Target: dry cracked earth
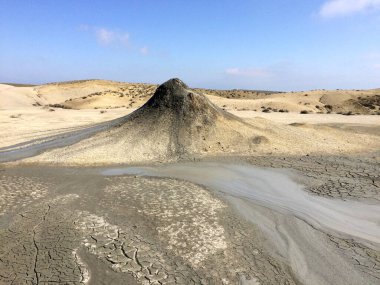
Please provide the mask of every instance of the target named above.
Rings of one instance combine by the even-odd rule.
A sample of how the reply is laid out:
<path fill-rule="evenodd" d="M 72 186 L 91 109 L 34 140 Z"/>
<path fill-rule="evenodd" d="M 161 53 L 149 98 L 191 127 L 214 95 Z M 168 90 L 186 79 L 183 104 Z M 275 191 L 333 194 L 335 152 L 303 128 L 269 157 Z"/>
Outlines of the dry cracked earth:
<path fill-rule="evenodd" d="M 103 177 L 90 170 L 53 168 L 3 168 L 0 175 L 1 200 L 0 237 L 0 284 L 193 284 L 237 284 L 241 279 L 253 285 L 259 280 L 263 284 L 293 284 L 291 273 L 287 265 L 272 258 L 268 252 L 261 247 L 261 236 L 253 226 L 241 220 L 219 199 L 205 189 L 193 184 L 172 179 L 158 179 L 126 176 L 122 177 Z"/>
<path fill-rule="evenodd" d="M 191 183 L 169 178 L 151 178 L 136 176 L 101 176 L 98 169 L 43 167 L 0 167 L 0 284 L 300 284 L 292 272 L 286 261 L 274 256 L 265 245 L 265 238 L 258 228 L 236 214 L 221 195 Z M 309 186 L 305 189 L 315 195 L 327 196 L 333 199 L 362 199 L 380 201 L 379 161 L 374 157 L 311 157 L 261 157 L 248 159 L 250 163 L 265 167 L 290 168 L 302 174 L 302 182 Z M 351 239 L 324 234 L 326 239 L 362 271 L 380 280 L 380 252 Z"/>

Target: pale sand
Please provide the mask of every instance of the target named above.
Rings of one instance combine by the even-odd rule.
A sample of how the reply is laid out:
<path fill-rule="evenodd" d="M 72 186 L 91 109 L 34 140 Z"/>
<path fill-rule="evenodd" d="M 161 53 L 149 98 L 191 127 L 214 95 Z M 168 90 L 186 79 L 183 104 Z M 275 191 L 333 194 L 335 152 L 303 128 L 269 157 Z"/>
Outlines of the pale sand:
<path fill-rule="evenodd" d="M 0 110 L 31 107 L 35 104 L 38 99 L 37 94 L 34 87 L 15 87 L 8 85 L 4 84 L 0 84 Z"/>
<path fill-rule="evenodd" d="M 6 110 L 0 110 L 0 137 L 2 138 L 0 141 L 0 147 L 4 147 L 31 140 L 67 132 L 70 131 L 95 124 L 111 120 L 125 115 L 131 112 L 131 110 L 119 109 L 108 110 L 104 113 L 101 113 L 101 110 L 69 110 L 56 108 L 54 112 L 49 111 L 49 109 L 36 108 L 29 108 Z"/>
<path fill-rule="evenodd" d="M 258 98 L 251 100 L 236 98 L 223 98 L 210 95 L 209 98 L 217 105 L 225 107 L 228 111 L 235 110 L 255 110 L 261 112 L 262 107 L 280 110 L 281 109 L 298 113 L 303 110 L 315 113 L 321 112 L 325 113 L 329 110 L 324 106 L 330 105 L 333 112 L 344 112 L 351 111 L 354 113 L 367 114 L 371 112 L 356 102 L 361 98 L 372 98 L 373 96 L 380 95 L 380 89 L 372 89 L 370 90 L 318 90 L 299 92 L 292 92 L 272 94 L 263 96 L 258 96 Z M 373 110 L 379 110 L 379 107 L 378 107 Z"/>
<path fill-rule="evenodd" d="M 70 107 L 82 109 L 84 108 L 105 107 L 129 104 L 128 97 L 133 97 L 134 101 L 145 101 L 147 94 L 153 94 L 156 86 L 151 84 L 131 83 L 118 82 L 105 80 L 91 80 L 89 81 L 77 81 L 65 83 L 52 84 L 48 84 L 37 87 L 36 89 L 40 95 L 51 103 L 62 103 L 66 102 Z M 120 91 L 127 96 L 124 97 L 120 97 Z M 93 95 L 101 93 L 103 96 Z M 142 96 L 145 98 L 138 98 Z"/>
<path fill-rule="evenodd" d="M 380 116 L 370 115 L 361 115 L 349 116 L 338 114 L 301 114 L 292 112 L 286 113 L 267 113 L 251 111 L 241 111 L 231 110 L 230 113 L 249 120 L 258 117 L 273 121 L 274 122 L 285 124 L 301 123 L 302 124 L 350 124 L 360 126 L 380 126 Z"/>

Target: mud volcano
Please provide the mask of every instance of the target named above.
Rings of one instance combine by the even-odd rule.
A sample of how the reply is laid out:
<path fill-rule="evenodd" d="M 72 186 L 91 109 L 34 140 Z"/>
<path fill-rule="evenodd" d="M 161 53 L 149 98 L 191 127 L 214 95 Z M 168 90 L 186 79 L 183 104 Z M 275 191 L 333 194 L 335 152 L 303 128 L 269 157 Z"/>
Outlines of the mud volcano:
<path fill-rule="evenodd" d="M 214 105 L 210 100 L 203 95 L 189 90 L 188 86 L 179 79 L 172 79 L 160 85 L 154 94 L 142 107 L 131 114 L 120 119 L 117 124 L 104 131 L 71 146 L 48 152 L 42 155 L 43 161 L 62 161 L 70 163 L 121 163 L 151 161 L 170 161 L 224 153 L 229 154 L 247 153 L 254 151 L 259 145 L 267 142 L 266 138 L 261 135 L 262 131 L 257 129 L 231 114 Z"/>

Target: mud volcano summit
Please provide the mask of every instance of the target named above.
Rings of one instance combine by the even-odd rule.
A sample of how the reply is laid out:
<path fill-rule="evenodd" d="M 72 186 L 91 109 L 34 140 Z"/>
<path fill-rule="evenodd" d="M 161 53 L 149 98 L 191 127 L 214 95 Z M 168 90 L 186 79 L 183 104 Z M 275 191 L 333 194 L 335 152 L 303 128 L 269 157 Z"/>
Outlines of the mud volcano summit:
<path fill-rule="evenodd" d="M 121 163 L 151 161 L 170 161 L 225 153 L 229 154 L 248 153 L 268 141 L 265 137 L 261 135 L 262 131 L 214 105 L 204 95 L 193 92 L 188 86 L 179 79 L 171 79 L 158 87 L 153 96 L 140 108 L 131 114 L 119 119 L 106 130 L 73 145 L 44 153 L 41 158 L 45 161 L 60 161 L 70 163 L 81 163 L 85 162 L 92 163 Z"/>

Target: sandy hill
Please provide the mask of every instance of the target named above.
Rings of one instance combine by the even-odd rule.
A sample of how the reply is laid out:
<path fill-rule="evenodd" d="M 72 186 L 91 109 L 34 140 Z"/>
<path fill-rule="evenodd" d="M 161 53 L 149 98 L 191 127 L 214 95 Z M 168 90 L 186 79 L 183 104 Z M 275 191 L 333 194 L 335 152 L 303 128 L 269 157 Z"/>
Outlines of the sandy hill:
<path fill-rule="evenodd" d="M 316 90 L 304 92 L 300 92 L 276 93 L 269 91 L 241 90 L 237 89 L 231 90 L 217 90 L 196 88 L 191 91 L 206 95 L 211 101 L 220 107 L 230 110 L 247 110 L 263 112 L 340 113 L 349 115 L 360 114 L 380 114 L 380 94 L 379 89 L 367 90 Z M 87 81 L 72 82 L 64 84 L 51 84 L 38 87 L 37 91 L 39 95 L 58 107 L 77 109 L 110 108 L 139 108 L 152 96 L 158 85 L 145 84 L 112 82 L 112 81 L 91 80 Z"/>
<path fill-rule="evenodd" d="M 141 106 L 154 92 L 157 86 L 155 85 L 139 83 L 126 83 L 103 80 L 85 80 L 81 81 L 76 81 L 60 83 L 53 83 L 40 86 L 36 89 L 39 95 L 44 98 L 50 105 L 72 109 L 83 109 L 128 107 L 133 108 Z"/>
<path fill-rule="evenodd" d="M 272 94 L 280 93 L 282 92 L 275 91 L 253 90 L 234 89 L 228 90 L 209 89 L 199 88 L 192 89 L 196 92 L 213 96 L 217 96 L 222 98 L 233 99 L 259 99 L 264 98 L 269 95 Z"/>
<path fill-rule="evenodd" d="M 380 92 L 375 89 L 371 90 L 315 90 L 304 92 L 293 92 L 284 94 L 272 95 L 278 98 L 282 96 L 288 103 L 293 105 L 303 106 L 302 109 L 310 112 L 324 112 L 358 114 L 375 114 L 379 112 L 380 102 Z"/>
<path fill-rule="evenodd" d="M 288 125 L 280 124 L 261 118 L 254 118 L 247 122 L 225 111 L 214 104 L 205 96 L 194 92 L 178 79 L 171 79 L 158 87 L 153 96 L 138 110 L 120 119 L 111 127 L 106 130 L 72 145 L 48 151 L 38 156 L 25 160 L 25 162 L 33 162 L 75 164 L 141 163 L 156 161 L 172 161 L 181 159 L 190 160 L 198 157 L 220 155 L 252 155 L 285 154 L 296 155 L 312 153 L 338 153 L 360 151 L 379 148 L 377 136 L 364 134 L 355 134 L 326 126 L 315 127 L 307 124 L 294 124 Z"/>
<path fill-rule="evenodd" d="M 269 112 L 324 113 L 335 113 L 349 115 L 361 114 L 362 115 L 371 115 L 380 114 L 380 93 L 377 88 L 372 90 L 316 90 L 304 92 L 294 92 L 270 94 L 263 95 L 255 99 L 248 100 L 244 99 L 230 99 L 218 97 L 211 95 L 208 97 L 218 105 L 229 110 L 248 111 Z"/>
<path fill-rule="evenodd" d="M 30 84 L 16 83 L 15 83 L 0 83 L 0 84 L 9 85 L 15 87 L 34 87 L 38 85 L 34 84 Z"/>
<path fill-rule="evenodd" d="M 33 87 L 24 87 L 14 86 L 6 84 L 0 84 L 0 109 L 7 109 L 5 110 L 20 108 L 27 108 L 37 106 L 36 102 L 40 101 Z"/>
<path fill-rule="evenodd" d="M 71 109 L 86 109 L 129 108 L 137 108 L 143 105 L 153 94 L 158 85 L 138 83 L 126 83 L 103 80 L 83 80 L 79 81 L 74 81 L 55 83 L 51 83 L 39 86 L 24 86 L 21 84 L 0 84 L 0 109 L 16 109 L 36 107 L 49 107 Z"/>
<path fill-rule="evenodd" d="M 101 80 L 83 80 L 48 84 L 39 86 L 23 87 L 0 84 L 0 109 L 10 109 L 36 107 L 47 107 L 71 109 L 109 109 L 120 108 L 135 109 L 141 107 L 155 92 L 157 85 L 140 83 L 130 83 Z M 310 113 L 336 113 L 350 115 L 360 114 L 369 115 L 380 114 L 380 89 L 364 90 L 316 90 L 300 92 L 274 93 L 270 91 L 240 90 L 217 90 L 196 88 L 191 90 L 195 93 L 203 94 L 209 98 L 213 103 L 222 108 L 231 111 L 283 112 Z"/>

